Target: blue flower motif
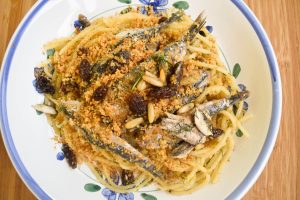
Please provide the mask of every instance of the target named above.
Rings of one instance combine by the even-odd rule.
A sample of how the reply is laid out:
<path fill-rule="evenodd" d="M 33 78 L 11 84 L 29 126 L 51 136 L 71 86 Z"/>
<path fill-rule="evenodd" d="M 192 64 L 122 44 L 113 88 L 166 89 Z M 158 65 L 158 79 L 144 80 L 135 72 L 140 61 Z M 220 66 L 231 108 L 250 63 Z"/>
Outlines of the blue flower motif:
<path fill-rule="evenodd" d="M 213 26 L 206 26 L 206 28 L 211 34 L 213 31 Z"/>
<path fill-rule="evenodd" d="M 158 7 L 159 6 L 166 6 L 168 4 L 168 0 L 157 0 L 151 1 L 153 0 L 139 0 L 140 2 L 144 4 Z"/>
<path fill-rule="evenodd" d="M 245 101 L 243 103 L 243 110 L 247 111 L 249 107 L 248 103 Z"/>
<path fill-rule="evenodd" d="M 116 200 L 117 195 L 118 193 L 115 192 L 107 188 L 104 188 L 102 191 L 102 195 L 108 200 Z M 132 193 L 119 193 L 118 199 L 119 200 L 134 200 L 134 194 Z"/>
<path fill-rule="evenodd" d="M 74 27 L 78 30 L 82 30 L 84 25 L 78 20 L 77 20 L 75 21 L 74 22 Z"/>
<path fill-rule="evenodd" d="M 120 193 L 118 199 L 119 200 L 134 200 L 134 196 L 133 193 Z"/>
<path fill-rule="evenodd" d="M 62 161 L 65 157 L 64 153 L 62 152 L 58 152 L 56 156 L 57 160 L 58 160 Z"/>
<path fill-rule="evenodd" d="M 168 4 L 168 0 L 138 0 L 143 4 L 144 4 L 148 6 L 152 6 L 155 13 L 157 13 L 161 11 L 163 11 L 166 9 L 158 8 L 159 7 L 166 6 Z M 143 6 L 141 12 L 144 14 L 146 14 L 146 11 L 144 7 Z"/>
<path fill-rule="evenodd" d="M 246 91 L 246 86 L 243 84 L 238 84 L 238 88 L 239 87 L 241 91 Z"/>
<path fill-rule="evenodd" d="M 107 200 L 116 200 L 116 196 L 117 196 L 116 192 L 113 191 L 107 188 L 104 188 L 101 193 L 102 193 L 103 196 L 106 197 Z"/>

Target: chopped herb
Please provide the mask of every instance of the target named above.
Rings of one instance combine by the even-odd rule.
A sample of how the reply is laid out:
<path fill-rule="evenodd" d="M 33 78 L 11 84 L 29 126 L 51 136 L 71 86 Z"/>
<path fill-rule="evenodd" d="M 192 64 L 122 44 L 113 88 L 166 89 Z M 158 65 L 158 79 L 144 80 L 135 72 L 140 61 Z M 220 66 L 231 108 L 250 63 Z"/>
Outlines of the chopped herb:
<path fill-rule="evenodd" d="M 243 136 L 243 132 L 239 129 L 236 133 L 237 137 L 242 137 Z"/>
<path fill-rule="evenodd" d="M 47 56 L 47 60 L 50 56 L 53 56 L 55 52 L 55 50 L 53 47 L 52 49 L 48 49 L 46 52 Z"/>
<path fill-rule="evenodd" d="M 178 123 L 175 125 L 176 129 L 175 131 L 168 130 L 171 132 L 175 134 L 179 134 L 183 132 L 191 132 L 194 127 L 195 126 L 191 125 L 179 122 L 180 123 Z"/>
<path fill-rule="evenodd" d="M 174 7 L 178 9 L 180 9 L 185 10 L 189 8 L 189 5 L 187 1 L 178 1 L 174 3 L 173 6 Z"/>
<path fill-rule="evenodd" d="M 164 54 L 156 54 L 158 55 L 153 55 L 152 58 L 155 62 L 159 65 L 163 64 L 167 62 L 166 58 Z"/>
<path fill-rule="evenodd" d="M 142 73 L 137 79 L 133 85 L 131 89 L 134 90 L 138 84 L 141 80 L 144 74 Z"/>
<path fill-rule="evenodd" d="M 237 78 L 241 71 L 241 68 L 239 64 L 237 62 L 234 66 L 233 71 L 233 75 L 236 79 Z"/>
<path fill-rule="evenodd" d="M 73 113 L 67 110 L 66 107 L 62 106 L 59 108 L 59 111 L 63 112 L 64 114 L 71 118 L 72 116 L 73 118 Z"/>

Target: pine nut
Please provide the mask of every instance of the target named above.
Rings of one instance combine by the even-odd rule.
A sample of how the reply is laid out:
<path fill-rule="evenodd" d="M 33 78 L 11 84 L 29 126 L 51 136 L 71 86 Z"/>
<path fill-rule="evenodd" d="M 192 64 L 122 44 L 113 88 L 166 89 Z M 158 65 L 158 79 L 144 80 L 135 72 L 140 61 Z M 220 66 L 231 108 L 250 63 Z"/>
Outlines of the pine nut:
<path fill-rule="evenodd" d="M 143 80 L 152 85 L 159 87 L 163 87 L 164 85 L 158 78 L 150 77 L 146 75 L 144 75 L 143 78 Z"/>
<path fill-rule="evenodd" d="M 159 78 L 161 81 L 162 82 L 165 84 L 166 84 L 166 75 L 164 69 L 160 69 L 160 74 Z"/>
<path fill-rule="evenodd" d="M 153 123 L 155 119 L 155 114 L 154 107 L 153 103 L 148 103 L 148 117 L 149 123 Z"/>
<path fill-rule="evenodd" d="M 188 104 L 187 104 L 181 107 L 177 112 L 179 114 L 185 113 L 189 111 L 194 108 L 194 103 L 190 103 Z"/>
<path fill-rule="evenodd" d="M 157 78 L 157 76 L 148 71 L 146 71 L 145 74 L 146 75 L 150 77 Z"/>
<path fill-rule="evenodd" d="M 127 122 L 125 125 L 126 130 L 127 129 L 131 129 L 139 125 L 144 122 L 143 118 L 141 116 L 140 118 L 136 118 Z"/>
<path fill-rule="evenodd" d="M 145 81 L 143 80 L 142 80 L 138 83 L 137 88 L 137 90 L 141 92 L 142 91 L 145 89 L 146 89 L 147 85 Z"/>

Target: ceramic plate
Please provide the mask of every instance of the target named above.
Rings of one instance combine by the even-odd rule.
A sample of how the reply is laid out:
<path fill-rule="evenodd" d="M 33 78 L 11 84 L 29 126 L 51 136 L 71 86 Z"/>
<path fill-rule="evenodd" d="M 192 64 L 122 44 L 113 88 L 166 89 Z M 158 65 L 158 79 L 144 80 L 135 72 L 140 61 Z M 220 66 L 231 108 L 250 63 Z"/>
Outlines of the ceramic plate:
<path fill-rule="evenodd" d="M 212 26 L 214 35 L 216 36 L 225 61 L 230 69 L 238 62 L 242 70 L 237 82 L 246 84 L 251 93 L 248 103 L 250 108 L 249 112 L 255 117 L 244 125 L 249 130 L 250 138 L 236 138 L 236 144 L 233 155 L 223 170 L 217 183 L 206 186 L 190 195 L 182 196 L 171 196 L 167 193 L 146 188 L 142 191 L 126 195 L 118 194 L 108 190 L 98 183 L 84 166 L 72 171 L 62 159 L 59 148 L 55 148 L 52 130 L 43 115 L 39 116 L 31 106 L 42 101 L 43 97 L 37 93 L 32 85 L 33 75 L 33 68 L 46 56 L 41 53 L 43 44 L 50 40 L 68 35 L 74 31 L 73 24 L 79 13 L 84 13 L 90 18 L 97 16 L 110 15 L 116 13 L 129 4 L 150 4 L 148 0 L 90 0 L 44 0 L 37 2 L 24 18 L 12 38 L 3 61 L 1 72 L 0 93 L 1 101 L 0 106 L 2 135 L 9 155 L 16 169 L 26 184 L 39 199 L 111 199 L 126 200 L 143 199 L 141 194 L 145 193 L 149 195 L 147 200 L 154 199 L 240 199 L 254 183 L 263 169 L 269 157 L 275 142 L 278 130 L 281 112 L 281 87 L 280 76 L 274 52 L 264 30 L 256 18 L 242 0 L 190 0 L 179 3 L 194 18 L 204 9 L 208 17 L 208 25 Z M 172 7 L 177 0 L 171 0 L 163 7 Z M 161 1 L 157 0 L 153 4 L 162 8 Z"/>

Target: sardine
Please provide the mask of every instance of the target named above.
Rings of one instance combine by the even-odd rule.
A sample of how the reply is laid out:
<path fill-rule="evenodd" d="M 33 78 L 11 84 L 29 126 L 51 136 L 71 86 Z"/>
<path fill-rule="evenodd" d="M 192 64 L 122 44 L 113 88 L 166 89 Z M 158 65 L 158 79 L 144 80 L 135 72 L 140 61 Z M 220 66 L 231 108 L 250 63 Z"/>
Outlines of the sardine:
<path fill-rule="evenodd" d="M 154 163 L 147 157 L 145 156 L 136 149 L 125 140 L 111 133 L 109 133 L 105 134 L 105 140 L 101 140 L 101 138 L 97 138 L 93 136 L 93 133 L 83 128 L 76 124 L 74 126 L 77 130 L 81 132 L 83 136 L 89 143 L 98 147 L 104 149 L 113 153 L 132 163 L 135 163 L 156 177 L 162 177 L 162 173 L 158 170 Z M 68 111 L 64 106 L 60 109 L 65 113 L 67 118 L 70 119 L 74 119 L 73 111 Z"/>
<path fill-rule="evenodd" d="M 167 118 L 162 118 L 161 128 L 168 130 L 172 134 L 183 140 L 185 142 L 180 143 L 180 145 L 176 147 L 172 150 L 171 155 L 178 158 L 182 158 L 186 156 L 193 148 L 189 146 L 193 146 L 200 143 L 205 143 L 207 138 L 215 138 L 221 135 L 223 131 L 212 126 L 211 117 L 221 111 L 235 104 L 240 101 L 244 100 L 249 97 L 249 91 L 242 91 L 232 96 L 218 100 L 214 100 L 197 106 L 194 112 L 191 113 L 190 116 L 175 115 L 167 113 Z"/>
<path fill-rule="evenodd" d="M 190 144 L 186 142 L 182 142 L 171 151 L 171 156 L 175 158 L 184 158 L 193 150 L 195 146 Z"/>
<path fill-rule="evenodd" d="M 164 28 L 175 21 L 179 20 L 182 16 L 184 14 L 180 11 L 175 13 L 174 14 L 173 12 L 171 17 L 157 26 L 149 28 L 141 29 L 128 30 L 117 34 L 116 37 L 118 37 L 123 38 L 114 45 L 114 49 L 119 46 L 123 43 L 125 39 L 129 39 L 133 42 L 135 42 L 141 40 L 145 41 L 146 44 L 148 44 L 149 40 L 157 34 Z M 92 71 L 100 74 L 105 72 L 107 67 L 108 68 L 112 66 L 111 65 L 117 66 L 116 69 L 120 68 L 120 66 L 125 63 L 121 63 L 114 57 L 122 57 L 122 53 L 121 55 L 120 52 L 114 52 L 111 57 L 113 58 L 105 58 L 100 61 L 97 62 L 93 67 Z M 151 43 L 152 47 L 150 48 L 156 49 L 153 45 L 159 46 L 158 45 L 158 44 Z M 111 71 L 110 69 L 109 73 L 114 73 L 115 71 L 116 70 Z M 128 56 L 127 59 L 124 60 L 129 60 Z"/>
<path fill-rule="evenodd" d="M 199 105 L 198 105 L 196 109 L 203 111 L 208 112 L 209 116 L 212 116 L 223 110 L 224 110 L 240 101 L 244 100 L 249 97 L 249 91 L 243 91 L 239 92 L 235 95 L 231 96 L 228 98 L 222 98 L 224 99 L 210 101 L 206 103 Z"/>
<path fill-rule="evenodd" d="M 187 34 L 182 37 L 181 40 L 178 41 L 171 44 L 164 48 L 163 52 L 165 57 L 166 57 L 166 60 L 173 65 L 174 65 L 179 62 L 183 61 L 185 54 L 186 56 L 187 50 L 187 42 L 191 42 L 199 32 L 205 24 L 206 22 L 206 17 L 204 16 L 204 12 L 201 12 L 200 14 L 193 23 L 190 27 Z"/>
<path fill-rule="evenodd" d="M 165 114 L 167 114 L 167 118 L 163 118 L 161 124 L 161 128 L 168 131 L 168 132 L 177 137 L 193 145 L 195 145 L 203 142 L 204 135 L 200 132 L 189 117 L 185 116 L 176 115 L 168 113 Z"/>
<path fill-rule="evenodd" d="M 128 142 L 113 134 L 107 135 L 106 134 L 107 140 L 106 138 L 107 142 L 102 141 L 99 139 L 94 138 L 87 130 L 80 128 L 79 129 L 83 135 L 91 144 L 95 145 L 100 148 L 107 150 L 117 155 L 130 162 L 130 163 L 134 163 L 138 165 L 156 177 L 162 177 L 162 173 L 158 170 L 154 163 L 147 157 L 145 156 L 136 149 L 129 144 Z"/>
<path fill-rule="evenodd" d="M 213 128 L 211 122 L 211 117 L 207 115 L 207 113 L 201 110 L 197 109 L 196 110 L 194 116 L 194 122 L 199 131 L 206 136 L 208 136 L 213 135 L 212 128 Z"/>
<path fill-rule="evenodd" d="M 166 20 L 155 27 L 146 28 L 142 29 L 136 29 L 126 30 L 121 32 L 116 35 L 116 37 L 123 38 L 116 44 L 120 45 L 124 40 L 124 38 L 129 38 L 133 41 L 144 40 L 148 40 L 156 34 L 163 28 L 167 26 L 171 23 L 178 20 L 183 16 L 183 12 L 181 11 L 179 11 L 175 13 L 172 13 L 171 17 L 170 17 Z"/>
<path fill-rule="evenodd" d="M 181 40 L 170 44 L 166 46 L 163 50 L 157 52 L 152 56 L 145 61 L 141 63 L 134 68 L 120 80 L 118 82 L 118 88 L 131 88 L 131 87 L 138 78 L 143 74 L 144 74 L 144 66 L 146 66 L 148 62 L 156 61 L 158 57 L 159 59 L 164 61 L 164 63 L 168 63 L 165 70 L 168 75 L 171 71 L 175 71 L 175 74 L 180 75 L 179 71 L 180 72 L 182 72 L 182 62 L 186 53 L 186 43 L 190 41 L 196 36 L 195 31 L 198 30 L 198 33 L 199 32 L 206 22 L 205 23 L 206 18 L 204 16 L 203 11 L 197 18 L 194 22 L 189 29 L 188 33 L 184 36 L 183 36 Z M 178 70 L 171 70 L 171 68 L 175 67 L 179 67 Z M 116 86 L 116 84 L 113 85 Z"/>
<path fill-rule="evenodd" d="M 195 83 L 194 83 L 193 87 L 197 88 L 200 89 L 198 88 L 203 88 L 208 84 L 208 80 L 209 74 L 205 71 L 201 73 L 199 80 Z"/>

